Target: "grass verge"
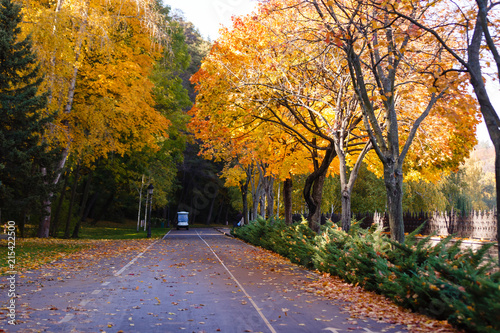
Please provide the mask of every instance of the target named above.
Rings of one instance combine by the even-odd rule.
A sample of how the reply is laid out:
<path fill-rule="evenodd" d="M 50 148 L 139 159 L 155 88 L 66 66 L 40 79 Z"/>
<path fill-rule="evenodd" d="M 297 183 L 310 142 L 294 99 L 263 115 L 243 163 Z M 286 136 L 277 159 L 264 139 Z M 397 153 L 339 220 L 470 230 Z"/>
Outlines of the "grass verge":
<path fill-rule="evenodd" d="M 83 225 L 78 239 L 46 238 L 17 238 L 15 242 L 15 247 L 9 247 L 8 241 L 4 239 L 0 240 L 0 275 L 10 274 L 13 271 L 20 273 L 25 271 L 39 268 L 43 264 L 55 261 L 71 254 L 89 249 L 95 247 L 102 246 L 103 241 L 112 240 L 135 240 L 146 239 L 147 234 L 143 227 L 139 232 L 131 223 L 123 224 L 109 222 L 105 222 L 97 226 Z M 163 228 L 152 228 L 152 239 L 157 239 L 162 237 L 167 233 L 169 229 Z M 14 269 L 10 268 L 10 264 L 14 264 Z M 13 251 L 15 256 L 10 255 Z"/>
<path fill-rule="evenodd" d="M 78 239 L 49 238 L 44 239 L 36 238 L 17 238 L 14 249 L 8 247 L 8 240 L 0 240 L 0 275 L 8 274 L 13 270 L 19 273 L 29 270 L 36 269 L 46 263 L 60 259 L 74 253 L 103 245 L 102 241 L 113 240 L 136 240 L 147 239 L 147 234 L 142 227 L 138 232 L 135 221 L 128 221 L 124 223 L 120 223 L 104 221 L 95 226 L 89 224 L 85 224 L 81 227 Z M 152 239 L 162 238 L 171 228 L 152 228 L 151 233 Z M 189 226 L 192 228 L 202 228 L 227 227 L 224 225 L 216 225 L 197 224 Z M 8 256 L 9 252 L 15 252 L 15 268 L 11 269 L 9 266 Z"/>

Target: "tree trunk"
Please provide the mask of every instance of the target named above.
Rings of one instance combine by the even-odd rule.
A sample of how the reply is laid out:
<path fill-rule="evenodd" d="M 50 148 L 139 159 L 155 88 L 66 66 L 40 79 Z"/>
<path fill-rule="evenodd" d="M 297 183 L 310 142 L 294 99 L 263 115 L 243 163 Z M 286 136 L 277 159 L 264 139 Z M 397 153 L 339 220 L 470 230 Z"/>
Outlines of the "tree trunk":
<path fill-rule="evenodd" d="M 198 211 L 198 209 L 196 209 L 195 202 L 195 198 L 194 194 L 191 198 L 190 206 L 188 207 L 193 207 L 193 209 L 190 209 L 190 213 L 192 214 L 192 221 L 189 221 L 193 224 L 195 224 Z M 145 222 L 147 221 L 146 216 L 145 214 Z M 146 211 L 147 209 L 147 204 L 146 206 Z M 193 189 L 194 191 L 194 186 Z"/>
<path fill-rule="evenodd" d="M 64 238 L 69 238 L 70 236 L 70 228 L 73 208 L 75 199 L 79 176 L 79 166 L 78 166 L 74 174 L 74 181 L 72 185 L 72 189 L 70 198 L 70 202 L 66 221 L 66 225 L 65 229 Z"/>
<path fill-rule="evenodd" d="M 277 199 L 276 202 L 276 219 L 279 219 L 280 217 L 280 199 L 281 189 L 281 185 L 278 181 Z"/>
<path fill-rule="evenodd" d="M 86 208 L 90 191 L 91 183 L 92 185 L 93 175 L 93 171 L 90 171 L 85 185 L 83 196 L 80 208 L 79 215 L 81 221 L 85 221 L 83 218 Z"/>
<path fill-rule="evenodd" d="M 265 192 L 266 191 L 262 190 L 260 196 L 259 203 L 260 201 L 260 214 L 259 214 L 262 218 L 266 219 L 266 199 Z"/>
<path fill-rule="evenodd" d="M 21 221 L 19 225 L 19 227 L 20 237 L 23 238 L 25 237 L 25 228 L 27 217 L 27 213 L 26 209 L 23 213 L 23 216 Z"/>
<path fill-rule="evenodd" d="M 306 178 L 303 194 L 308 208 L 308 220 L 310 228 L 315 231 L 318 232 L 320 228 L 321 206 L 323 185 L 328 169 L 336 154 L 333 144 L 331 142 L 319 167 L 315 162 L 315 171 Z"/>
<path fill-rule="evenodd" d="M 251 180 L 252 188 L 252 220 L 253 220 L 257 219 L 258 215 L 260 199 L 262 195 L 263 180 L 261 176 L 260 175 L 261 174 L 259 165 L 257 168 L 259 169 L 259 178 L 257 183 L 256 185 L 254 168 L 252 168 L 252 182 Z"/>
<path fill-rule="evenodd" d="M 91 223 L 92 226 L 95 226 L 99 220 L 103 219 L 102 218 L 113 201 L 115 193 L 113 191 L 108 197 L 105 203 L 100 210 L 94 217 L 93 221 Z"/>
<path fill-rule="evenodd" d="M 498 210 L 500 206 L 500 188 L 499 184 L 500 178 L 500 157 L 499 159 L 500 153 L 500 136 L 497 136 L 496 140 L 492 143 L 494 143 L 495 151 L 495 168 L 496 190 L 496 200 L 497 206 L 496 210 L 497 226 L 497 242 L 500 243 L 500 222 L 499 217 Z M 500 246 L 497 246 L 498 250 L 498 254 L 499 266 L 500 264 Z"/>
<path fill-rule="evenodd" d="M 312 185 L 312 191 L 309 198 L 310 203 L 308 205 L 309 212 L 308 213 L 308 220 L 310 228 L 315 232 L 319 232 L 321 224 L 321 211 L 322 195 L 324 182 L 326 178 L 326 172 L 321 174 L 317 176 Z"/>
<path fill-rule="evenodd" d="M 292 197 L 293 185 L 292 178 L 287 178 L 284 182 L 283 188 L 284 204 L 284 209 L 285 223 L 287 224 L 291 224 L 293 223 L 292 218 Z"/>
<path fill-rule="evenodd" d="M 94 193 L 89 200 L 86 208 L 85 209 L 84 214 L 82 218 L 83 221 L 86 221 L 90 214 L 94 206 L 96 201 L 97 201 L 98 195 L 97 193 Z"/>
<path fill-rule="evenodd" d="M 491 140 L 495 148 L 495 171 L 497 211 L 497 239 L 500 243 L 500 221 L 498 211 L 500 204 L 500 141 L 500 118 L 491 101 L 483 79 L 480 57 L 483 36 L 487 27 L 487 13 L 488 2 L 484 0 L 476 0 L 479 9 L 474 33 L 467 50 L 468 54 L 468 69 L 470 76 L 470 81 L 476 96 Z M 491 52 L 497 51 L 496 45 L 489 46 Z M 498 248 L 498 259 L 500 265 L 500 245 Z M 499 61 L 495 58 L 497 68 L 500 67 Z"/>
<path fill-rule="evenodd" d="M 68 179 L 69 179 L 68 171 L 64 176 L 64 181 L 59 198 L 54 216 L 50 226 L 50 235 L 54 237 L 57 237 L 58 233 L 59 222 L 59 218 L 66 191 Z"/>
<path fill-rule="evenodd" d="M 247 199 L 248 193 L 248 189 L 252 175 L 251 172 L 251 167 L 248 167 L 246 170 L 247 177 L 245 181 L 246 182 L 240 182 L 240 189 L 242 196 L 243 210 L 244 224 L 248 224 L 249 222 L 248 200 Z"/>
<path fill-rule="evenodd" d="M 351 222 L 352 213 L 351 212 L 351 191 L 347 187 L 342 190 L 341 197 L 341 209 L 342 207 L 341 217 L 342 229 L 346 232 L 348 232 L 350 228 Z"/>
<path fill-rule="evenodd" d="M 40 238 L 44 238 L 49 237 L 50 226 L 51 212 L 51 207 L 53 194 L 54 193 L 50 192 L 45 199 L 42 204 L 44 208 L 44 210 L 43 208 L 44 213 L 40 220 L 37 236 Z M 42 175 L 45 176 L 46 174 L 46 169 L 42 167 Z"/>
<path fill-rule="evenodd" d="M 53 194 L 51 191 L 47 196 L 47 197 L 43 202 L 44 210 L 44 214 L 41 219 L 40 222 L 37 236 L 40 238 L 45 238 L 49 237 L 50 227 L 51 213 L 51 209 Z"/>
<path fill-rule="evenodd" d="M 148 213 L 149 198 L 149 194 L 147 190 L 146 191 L 146 198 L 145 203 L 144 220 L 143 218 L 144 226 L 144 231 L 148 230 L 147 229 Z M 195 217 L 196 216 L 193 216 L 193 222 Z M 191 202 L 191 206 L 192 208 L 192 204 Z"/>
<path fill-rule="evenodd" d="M 137 226 L 137 231 L 139 231 L 140 227 L 141 208 L 142 206 L 142 193 L 144 185 L 144 174 L 142 175 L 141 186 L 139 190 L 139 200 L 138 209 Z"/>
<path fill-rule="evenodd" d="M 217 212 L 214 219 L 214 224 L 223 224 L 222 212 L 223 212 L 224 205 L 221 203 L 219 203 L 219 208 L 218 206 Z"/>
<path fill-rule="evenodd" d="M 267 178 L 267 179 L 265 195 L 266 195 L 267 204 L 266 208 L 267 210 L 267 214 L 268 218 L 269 218 L 273 217 L 274 213 L 274 180 L 275 179 L 270 176 L 265 178 Z"/>
<path fill-rule="evenodd" d="M 212 199 L 210 206 L 209 211 L 206 222 L 206 225 L 209 225 L 212 218 L 213 210 L 214 205 L 216 200 L 217 194 L 216 192 L 216 194 Z M 218 190 L 217 191 L 218 193 Z"/>
<path fill-rule="evenodd" d="M 372 148 L 371 142 L 366 143 L 364 147 L 358 156 L 355 164 L 350 172 L 347 165 L 344 140 L 341 136 L 336 139 L 335 147 L 339 161 L 339 170 L 341 190 L 341 205 L 342 209 L 341 218 L 342 229 L 346 232 L 350 230 L 352 214 L 351 209 L 351 197 L 353 188 L 358 175 L 361 164 L 367 153 Z"/>
<path fill-rule="evenodd" d="M 336 148 L 337 154 L 339 158 L 339 167 L 341 203 L 341 223 L 343 231 L 348 232 L 350 228 L 351 224 L 351 219 L 352 215 L 351 208 L 351 195 L 353 186 L 349 186 L 348 182 L 349 174 L 344 152 L 341 146 L 343 143 L 339 140 L 343 140 L 340 137 L 336 143 Z"/>
<path fill-rule="evenodd" d="M 248 202 L 247 198 L 248 190 L 248 185 L 246 186 L 241 186 L 240 188 L 242 196 L 243 211 L 244 223 L 244 224 L 248 224 L 249 223 L 248 212 L 249 214 L 248 207 Z"/>
<path fill-rule="evenodd" d="M 43 201 L 43 205 L 45 213 L 41 218 L 40 221 L 37 236 L 40 238 L 45 238 L 49 237 L 50 229 L 51 213 L 53 194 L 51 190 Z M 63 149 L 61 158 L 56 168 L 56 176 L 52 183 L 54 186 L 58 184 L 64 168 L 69 152 L 69 148 Z M 41 172 L 43 177 L 47 176 L 47 168 L 42 168 Z"/>
<path fill-rule="evenodd" d="M 230 206 L 228 204 L 226 207 L 226 211 L 224 219 L 226 225 L 229 225 L 229 223 L 228 219 Z"/>
<path fill-rule="evenodd" d="M 78 238 L 79 236 L 79 231 L 81 227 L 81 223 L 85 221 L 83 217 L 84 217 L 84 214 L 90 190 L 90 185 L 92 181 L 93 175 L 93 171 L 90 171 L 85 184 L 83 196 L 79 211 L 78 218 L 77 222 L 75 226 L 71 237 L 74 238 Z"/>
<path fill-rule="evenodd" d="M 384 180 L 386 189 L 389 225 L 391 235 L 391 239 L 399 243 L 403 243 L 405 238 L 404 231 L 403 212 L 402 208 L 403 192 L 403 175 L 400 169 L 391 164 L 384 164 Z"/>

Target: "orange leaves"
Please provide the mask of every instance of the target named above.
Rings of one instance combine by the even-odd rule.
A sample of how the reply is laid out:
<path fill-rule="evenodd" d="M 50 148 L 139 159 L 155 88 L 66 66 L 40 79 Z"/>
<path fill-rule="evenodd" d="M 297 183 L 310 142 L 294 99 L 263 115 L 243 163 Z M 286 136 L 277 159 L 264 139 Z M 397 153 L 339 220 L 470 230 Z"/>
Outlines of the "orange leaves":
<path fill-rule="evenodd" d="M 333 33 L 329 32 L 328 32 L 326 36 L 326 38 L 325 42 L 328 44 L 332 43 L 331 42 L 331 38 L 333 35 Z"/>
<path fill-rule="evenodd" d="M 418 26 L 414 24 L 410 24 L 406 32 L 411 38 L 415 38 L 419 35 L 421 30 Z"/>
<path fill-rule="evenodd" d="M 253 163 L 255 159 L 265 161 L 272 173 L 288 175 L 291 170 L 295 172 L 307 172 L 310 161 L 305 150 L 291 136 L 285 126 L 300 131 L 304 138 L 311 140 L 314 135 L 300 127 L 289 110 L 276 101 L 277 93 L 281 89 L 285 95 L 297 93 L 302 96 L 322 95 L 307 83 L 307 78 L 296 68 L 308 60 L 308 54 L 302 46 L 307 47 L 307 41 L 300 41 L 306 36 L 300 35 L 301 26 L 296 24 L 297 14 L 291 10 L 275 10 L 282 7 L 289 8 L 292 1 L 271 1 L 260 6 L 258 17 L 234 18 L 233 30 L 225 30 L 202 65 L 202 70 L 193 76 L 199 93 L 195 109 L 191 110 L 194 117 L 190 125 L 200 139 L 208 140 L 205 151 L 212 157 L 213 152 L 221 158 L 231 159 L 238 157 L 240 163 Z M 307 107 L 298 107 L 296 111 L 307 115 Z M 292 150 L 285 142 L 295 142 Z M 318 102 L 319 107 L 325 108 L 325 102 Z M 329 42 L 334 41 L 335 37 L 328 35 Z M 299 92 L 294 90 L 300 85 Z"/>
<path fill-rule="evenodd" d="M 204 148 L 206 156 L 229 160 L 237 157 L 245 163 L 256 159 L 265 161 L 275 175 L 309 171 L 312 164 L 309 154 L 299 142 L 316 141 L 321 159 L 326 144 L 342 129 L 337 121 L 345 105 L 351 105 L 353 113 L 360 111 L 352 79 L 349 66 L 350 56 L 345 52 L 352 50 L 359 59 L 366 93 L 364 100 L 375 111 L 373 123 L 379 123 L 380 143 L 388 130 L 386 119 L 398 119 L 398 142 L 389 145 L 398 145 L 402 149 L 416 120 L 425 110 L 432 96 L 446 90 L 447 95 L 437 102 L 416 138 L 419 144 L 410 151 L 412 165 L 407 165 L 408 169 L 419 169 L 412 175 L 423 174 L 423 169 L 454 164 L 459 159 L 450 152 L 466 149 L 459 146 L 460 138 L 467 140 L 466 148 L 472 142 L 457 122 L 447 115 L 452 110 L 463 116 L 474 114 L 478 110 L 473 108 L 462 83 L 464 78 L 456 74 L 442 75 L 444 69 L 454 67 L 454 60 L 443 54 L 418 27 L 397 20 L 393 14 L 371 7 L 371 2 L 333 1 L 318 1 L 322 16 L 309 3 L 290 0 L 273 0 L 260 5 L 258 13 L 247 17 L 234 18 L 233 30 L 225 29 L 205 60 L 200 71 L 192 77 L 199 93 L 196 106 L 191 112 L 193 119 L 190 126 L 199 139 L 206 140 Z M 357 144 L 366 142 L 365 130 L 356 129 Z M 475 117 L 464 119 L 469 128 L 475 124 Z M 377 5 L 395 5 L 398 1 L 385 1 Z M 410 10 L 402 0 L 398 5 L 403 10 Z M 465 101 L 457 104 L 453 99 Z"/>
<path fill-rule="evenodd" d="M 241 164 L 252 163 L 256 155 L 253 150 L 258 146 L 267 147 L 257 142 L 265 142 L 269 136 L 264 127 L 260 126 L 253 116 L 261 111 L 252 101 L 259 94 L 259 90 L 251 86 L 242 86 L 242 80 L 246 80 L 256 74 L 253 70 L 259 67 L 267 66 L 266 60 L 259 52 L 262 42 L 260 24 L 252 18 L 233 18 L 233 31 L 224 30 L 222 36 L 214 45 L 210 53 L 205 59 L 201 68 L 190 80 L 197 85 L 198 96 L 196 104 L 190 112 L 193 117 L 189 125 L 190 130 L 195 133 L 196 137 L 204 141 L 202 153 L 207 157 L 226 160 L 238 159 Z M 237 173 L 227 173 L 237 181 L 243 176 Z"/>
<path fill-rule="evenodd" d="M 327 32 L 325 42 L 328 44 L 333 44 L 339 47 L 343 47 L 343 43 L 340 37 L 339 37 L 332 32 L 328 31 L 330 32 Z"/>

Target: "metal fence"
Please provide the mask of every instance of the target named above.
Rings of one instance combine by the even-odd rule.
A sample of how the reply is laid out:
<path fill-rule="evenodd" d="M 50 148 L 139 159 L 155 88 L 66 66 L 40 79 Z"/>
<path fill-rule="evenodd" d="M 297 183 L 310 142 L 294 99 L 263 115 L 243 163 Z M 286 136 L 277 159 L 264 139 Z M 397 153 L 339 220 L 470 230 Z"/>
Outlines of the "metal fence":
<path fill-rule="evenodd" d="M 404 220 L 405 232 L 412 232 L 418 228 L 422 223 L 426 222 L 420 233 L 424 235 L 429 235 L 433 233 L 441 236 L 454 235 L 461 238 L 481 239 L 497 241 L 497 224 L 496 220 L 497 212 L 493 211 L 475 211 L 465 214 L 453 211 L 449 212 L 433 212 L 405 213 L 403 218 Z M 369 214 L 354 214 L 354 217 L 361 222 L 362 227 L 367 228 L 374 223 L 382 224 L 389 231 L 389 227 L 388 218 L 386 213 L 379 213 Z M 334 223 L 340 221 L 340 215 L 334 214 L 330 217 Z"/>

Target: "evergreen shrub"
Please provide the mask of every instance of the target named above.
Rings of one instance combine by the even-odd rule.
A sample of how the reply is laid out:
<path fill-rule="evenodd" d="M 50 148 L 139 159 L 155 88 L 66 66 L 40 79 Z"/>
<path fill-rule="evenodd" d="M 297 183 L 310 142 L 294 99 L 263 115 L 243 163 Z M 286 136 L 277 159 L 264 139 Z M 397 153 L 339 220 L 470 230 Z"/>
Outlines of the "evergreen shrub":
<path fill-rule="evenodd" d="M 267 220 L 260 217 L 253 221 L 249 224 L 242 227 L 233 229 L 233 234 L 242 239 L 250 243 L 275 252 L 289 259 L 293 262 L 304 266 L 308 268 L 315 268 L 312 259 L 314 251 L 312 244 L 316 235 L 308 226 L 306 221 L 290 225 L 285 224 L 283 220 L 279 219 L 273 219 Z"/>
<path fill-rule="evenodd" d="M 430 237 L 420 238 L 416 237 L 421 228 L 407 236 L 403 244 L 392 241 L 379 228 L 362 229 L 357 221 L 353 221 L 350 231 L 346 233 L 338 226 L 330 222 L 326 223 L 318 234 L 314 233 L 304 221 L 289 226 L 281 220 L 267 220 L 260 218 L 248 225 L 233 230 L 234 235 L 250 243 L 280 254 L 295 263 L 340 277 L 349 283 L 361 285 L 366 289 L 385 295 L 396 303 L 412 310 L 442 320 L 447 320 L 456 327 L 472 332 L 500 332 L 500 272 L 496 263 L 487 258 L 486 254 L 492 244 L 483 245 L 478 251 L 460 250 L 460 242 L 451 243 L 452 237 L 447 237 L 435 245 L 431 244 Z"/>

